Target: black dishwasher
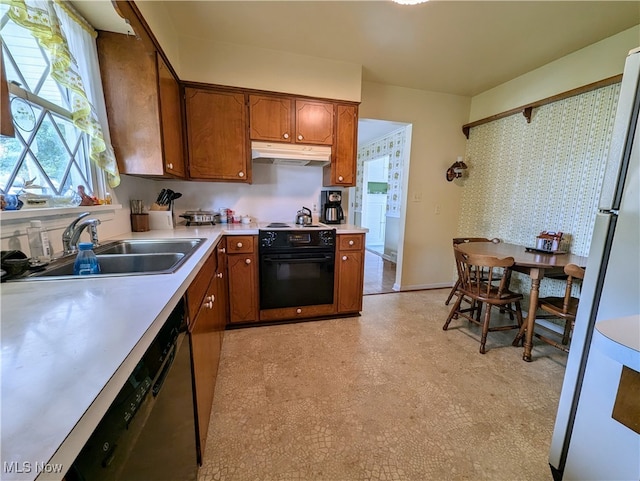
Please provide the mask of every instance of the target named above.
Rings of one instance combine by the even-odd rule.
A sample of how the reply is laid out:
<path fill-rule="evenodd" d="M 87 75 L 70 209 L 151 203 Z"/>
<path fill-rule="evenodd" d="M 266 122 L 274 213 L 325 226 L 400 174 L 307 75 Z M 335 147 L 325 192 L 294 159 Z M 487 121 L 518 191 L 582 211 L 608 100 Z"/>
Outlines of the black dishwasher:
<path fill-rule="evenodd" d="M 65 479 L 69 481 L 130 481 L 151 480 L 156 481 L 197 480 L 195 417 L 193 395 L 190 346 L 187 336 L 183 302 L 180 302 L 158 334 L 78 456 Z"/>

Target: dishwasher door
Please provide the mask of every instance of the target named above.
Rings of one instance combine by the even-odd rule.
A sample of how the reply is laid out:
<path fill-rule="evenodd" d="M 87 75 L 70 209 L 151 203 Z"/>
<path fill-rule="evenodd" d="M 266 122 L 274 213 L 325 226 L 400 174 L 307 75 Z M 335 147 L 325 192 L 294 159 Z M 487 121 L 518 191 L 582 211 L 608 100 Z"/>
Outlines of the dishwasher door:
<path fill-rule="evenodd" d="M 174 312 L 150 347 L 142 360 L 84 447 L 65 477 L 65 481 L 196 481 L 198 469 L 190 342 L 185 331 L 184 312 L 181 304 Z"/>
<path fill-rule="evenodd" d="M 191 369 L 190 343 L 186 335 L 182 332 L 178 338 L 174 359 L 156 396 L 155 402 L 143 429 L 118 475 L 118 481 L 138 481 L 142 480 L 165 481 L 196 481 L 198 468 L 196 457 L 196 441 Z"/>

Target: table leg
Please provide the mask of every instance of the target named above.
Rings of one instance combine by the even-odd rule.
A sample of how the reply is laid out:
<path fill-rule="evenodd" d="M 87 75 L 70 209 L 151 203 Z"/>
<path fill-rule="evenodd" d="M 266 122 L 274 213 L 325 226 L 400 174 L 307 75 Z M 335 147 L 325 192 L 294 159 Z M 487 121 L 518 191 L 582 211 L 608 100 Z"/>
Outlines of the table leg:
<path fill-rule="evenodd" d="M 540 282 L 544 272 L 540 269 L 532 268 L 529 274 L 531 278 L 531 285 L 529 305 L 526 319 L 525 319 L 521 328 L 513 343 L 514 346 L 517 346 L 524 335 L 524 345 L 523 360 L 530 362 L 532 361 L 531 353 L 533 344 L 533 337 L 539 293 Z"/>

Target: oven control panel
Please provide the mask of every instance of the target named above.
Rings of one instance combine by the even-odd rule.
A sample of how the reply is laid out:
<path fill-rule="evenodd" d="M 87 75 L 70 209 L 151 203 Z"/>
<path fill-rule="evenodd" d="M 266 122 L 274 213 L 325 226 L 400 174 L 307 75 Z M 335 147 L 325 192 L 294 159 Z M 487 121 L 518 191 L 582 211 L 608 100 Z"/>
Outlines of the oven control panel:
<path fill-rule="evenodd" d="M 319 247 L 332 248 L 335 246 L 336 238 L 336 233 L 335 229 L 328 229 L 324 230 L 310 230 L 306 231 L 294 230 L 259 230 L 259 245 L 260 251 L 281 250 L 287 250 L 301 248 Z"/>

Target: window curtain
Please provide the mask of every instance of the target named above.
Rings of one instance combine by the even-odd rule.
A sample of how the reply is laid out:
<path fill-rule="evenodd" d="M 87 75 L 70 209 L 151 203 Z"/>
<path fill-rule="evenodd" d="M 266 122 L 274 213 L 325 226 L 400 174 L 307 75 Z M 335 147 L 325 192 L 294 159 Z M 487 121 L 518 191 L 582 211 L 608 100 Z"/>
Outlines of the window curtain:
<path fill-rule="evenodd" d="M 114 188 L 120 184 L 120 178 L 118 168 L 108 134 L 106 110 L 100 77 L 95 40 L 95 31 L 87 24 L 80 19 L 75 19 L 66 12 L 73 12 L 72 7 L 61 0 L 52 1 L 44 0 L 0 0 L 11 7 L 8 14 L 15 23 L 29 30 L 49 56 L 51 63 L 51 77 L 61 86 L 69 90 L 70 94 L 72 118 L 74 125 L 89 136 L 90 140 L 89 154 L 92 161 L 106 173 L 109 185 Z M 77 58 L 82 59 L 79 65 L 76 61 Z"/>

